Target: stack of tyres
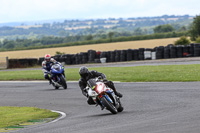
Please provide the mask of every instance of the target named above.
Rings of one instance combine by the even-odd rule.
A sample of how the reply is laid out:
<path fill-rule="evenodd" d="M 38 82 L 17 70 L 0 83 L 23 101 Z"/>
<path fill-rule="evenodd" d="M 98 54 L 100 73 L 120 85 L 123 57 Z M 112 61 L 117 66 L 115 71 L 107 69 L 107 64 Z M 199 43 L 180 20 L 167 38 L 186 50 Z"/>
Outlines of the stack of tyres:
<path fill-rule="evenodd" d="M 81 64 L 81 63 L 79 59 L 79 54 L 76 54 L 75 57 L 75 64 Z"/>
<path fill-rule="evenodd" d="M 100 57 L 101 58 L 106 58 L 107 57 L 107 53 L 105 52 L 101 52 Z"/>
<path fill-rule="evenodd" d="M 156 59 L 163 59 L 164 57 L 164 47 L 162 46 L 160 46 L 156 48 Z"/>
<path fill-rule="evenodd" d="M 72 64 L 76 64 L 75 59 L 75 55 L 74 53 L 71 57 Z"/>
<path fill-rule="evenodd" d="M 115 51 L 111 51 L 110 56 L 110 58 L 111 62 L 115 62 L 115 54 L 116 52 Z"/>
<path fill-rule="evenodd" d="M 40 57 L 42 58 L 39 58 L 38 64 L 41 65 L 42 65 L 43 60 L 44 62 L 44 57 Z"/>
<path fill-rule="evenodd" d="M 127 59 L 125 60 L 129 61 L 133 60 L 133 50 L 132 49 L 128 49 L 127 52 L 127 57 L 126 55 Z"/>
<path fill-rule="evenodd" d="M 194 43 L 191 43 L 189 49 L 189 53 L 192 55 L 190 56 L 194 56 Z"/>
<path fill-rule="evenodd" d="M 56 55 L 52 57 L 56 60 L 56 61 L 61 62 L 61 55 Z"/>
<path fill-rule="evenodd" d="M 144 53 L 145 49 L 143 48 L 139 48 L 139 54 L 138 52 L 139 56 L 139 60 L 144 60 Z"/>
<path fill-rule="evenodd" d="M 106 52 L 106 62 L 111 62 L 111 51 L 107 51 L 109 52 Z"/>
<path fill-rule="evenodd" d="M 65 54 L 60 57 L 61 62 L 66 62 L 64 63 L 68 65 L 72 64 L 71 59 L 71 55 L 69 54 Z"/>
<path fill-rule="evenodd" d="M 120 60 L 120 52 L 121 54 L 120 50 L 115 50 L 115 62 L 119 62 Z"/>
<path fill-rule="evenodd" d="M 200 56 L 200 44 L 194 44 L 194 57 L 196 57 Z"/>
<path fill-rule="evenodd" d="M 126 61 L 126 52 L 127 54 L 126 50 L 121 50 L 120 55 L 120 61 Z"/>
<path fill-rule="evenodd" d="M 100 54 L 100 60 L 99 60 L 100 62 L 104 62 L 104 61 L 107 62 L 107 52 L 101 52 L 101 54 Z M 97 63 L 97 60 L 96 60 L 96 63 Z M 105 58 L 105 59 L 104 59 Z M 103 61 L 102 61 L 103 60 Z"/>
<path fill-rule="evenodd" d="M 88 62 L 88 53 L 87 52 L 84 52 L 80 53 L 83 65 L 84 64 Z"/>
<path fill-rule="evenodd" d="M 166 59 L 170 58 L 170 47 L 168 46 L 166 47 L 164 47 L 164 59 Z"/>
<path fill-rule="evenodd" d="M 183 57 L 187 57 L 191 56 L 189 52 L 190 48 L 190 46 L 188 45 L 186 46 L 184 46 L 183 49 Z"/>
<path fill-rule="evenodd" d="M 183 57 L 183 47 L 184 46 L 181 45 L 177 46 L 176 50 L 177 48 L 177 57 L 179 58 Z"/>
<path fill-rule="evenodd" d="M 38 59 L 36 58 L 31 58 L 29 59 L 28 60 L 28 64 L 29 66 L 33 66 L 37 65 L 38 61 Z"/>
<path fill-rule="evenodd" d="M 171 48 L 170 46 L 170 58 L 176 58 L 177 56 L 176 51 L 176 47 L 172 46 Z"/>
<path fill-rule="evenodd" d="M 133 60 L 139 60 L 139 50 L 138 49 L 134 49 L 133 51 L 133 55 L 132 53 L 133 57 L 132 56 Z"/>
<path fill-rule="evenodd" d="M 96 51 L 94 50 L 88 50 L 88 62 L 90 63 L 94 63 L 96 55 Z"/>

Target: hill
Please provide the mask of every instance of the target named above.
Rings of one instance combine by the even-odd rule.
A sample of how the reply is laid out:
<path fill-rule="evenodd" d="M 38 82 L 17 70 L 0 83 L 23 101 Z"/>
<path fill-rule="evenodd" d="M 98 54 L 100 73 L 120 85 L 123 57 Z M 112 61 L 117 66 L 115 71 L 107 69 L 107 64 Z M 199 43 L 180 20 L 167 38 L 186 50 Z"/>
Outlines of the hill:
<path fill-rule="evenodd" d="M 25 38 L 29 39 L 40 38 L 46 36 L 55 36 L 59 37 L 74 36 L 80 36 L 95 35 L 96 38 L 105 37 L 105 34 L 112 31 L 113 32 L 117 32 L 122 36 L 138 35 L 151 34 L 153 33 L 153 28 L 156 26 L 166 24 L 170 24 L 177 30 L 181 29 L 181 27 L 185 26 L 186 30 L 193 20 L 193 16 L 186 15 L 182 16 L 178 16 L 172 15 L 170 16 L 166 15 L 162 15 L 164 16 L 153 17 L 149 17 L 127 18 L 119 18 L 97 19 L 75 20 L 65 20 L 61 21 L 55 20 L 47 21 L 29 22 L 14 23 L 0 24 L 0 39 L 6 39 L 10 40 L 15 39 L 25 39 Z"/>

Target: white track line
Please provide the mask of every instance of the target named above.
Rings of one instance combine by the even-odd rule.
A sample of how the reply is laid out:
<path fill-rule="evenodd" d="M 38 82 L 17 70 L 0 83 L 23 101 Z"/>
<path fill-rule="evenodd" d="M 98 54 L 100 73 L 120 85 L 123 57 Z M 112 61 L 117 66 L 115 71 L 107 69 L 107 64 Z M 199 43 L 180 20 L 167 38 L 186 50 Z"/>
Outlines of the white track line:
<path fill-rule="evenodd" d="M 48 123 L 53 123 L 58 121 L 66 117 L 66 114 L 64 112 L 52 110 L 50 111 L 54 112 L 59 113 L 61 116 L 58 118 Z"/>

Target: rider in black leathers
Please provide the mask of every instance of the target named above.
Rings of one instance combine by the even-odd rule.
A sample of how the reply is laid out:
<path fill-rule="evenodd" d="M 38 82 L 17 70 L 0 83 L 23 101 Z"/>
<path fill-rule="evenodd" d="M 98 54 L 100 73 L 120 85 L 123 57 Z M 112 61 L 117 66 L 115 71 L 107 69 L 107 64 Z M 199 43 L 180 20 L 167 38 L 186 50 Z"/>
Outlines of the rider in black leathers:
<path fill-rule="evenodd" d="M 100 77 L 102 78 L 104 83 L 109 87 L 112 89 L 113 89 L 114 93 L 121 98 L 122 96 L 122 94 L 116 91 L 116 89 L 112 81 L 108 81 L 105 75 L 105 74 L 95 71 L 89 71 L 87 67 L 82 66 L 81 68 L 80 66 L 79 73 L 81 77 L 79 80 L 79 86 L 82 91 L 82 94 L 87 97 L 89 98 L 88 99 L 87 103 L 88 101 L 88 104 L 93 105 L 91 104 L 95 104 L 91 97 L 89 97 L 88 96 L 88 94 L 86 90 L 87 82 L 89 79 L 93 78 Z"/>

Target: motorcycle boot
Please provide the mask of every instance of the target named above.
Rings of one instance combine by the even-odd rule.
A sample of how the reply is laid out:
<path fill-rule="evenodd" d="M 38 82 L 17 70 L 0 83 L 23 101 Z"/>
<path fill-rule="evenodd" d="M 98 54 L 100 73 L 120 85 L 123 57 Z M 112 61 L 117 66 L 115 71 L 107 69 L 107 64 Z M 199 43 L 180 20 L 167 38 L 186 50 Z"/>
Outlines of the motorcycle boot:
<path fill-rule="evenodd" d="M 49 81 L 49 85 L 52 84 L 52 80 L 48 77 L 50 76 L 46 76 L 45 79 L 47 79 Z"/>
<path fill-rule="evenodd" d="M 116 91 L 114 91 L 117 96 L 121 98 L 124 96 L 120 93 Z"/>
<path fill-rule="evenodd" d="M 118 92 L 117 92 L 113 82 L 111 81 L 109 81 L 105 84 L 109 87 L 112 88 L 115 94 L 116 95 L 121 98 L 124 96 L 120 93 Z"/>

